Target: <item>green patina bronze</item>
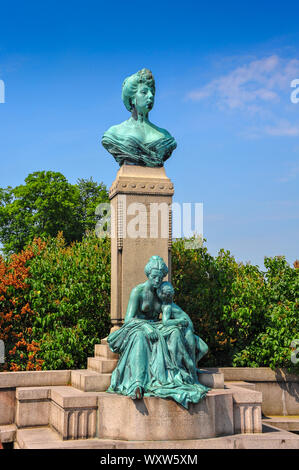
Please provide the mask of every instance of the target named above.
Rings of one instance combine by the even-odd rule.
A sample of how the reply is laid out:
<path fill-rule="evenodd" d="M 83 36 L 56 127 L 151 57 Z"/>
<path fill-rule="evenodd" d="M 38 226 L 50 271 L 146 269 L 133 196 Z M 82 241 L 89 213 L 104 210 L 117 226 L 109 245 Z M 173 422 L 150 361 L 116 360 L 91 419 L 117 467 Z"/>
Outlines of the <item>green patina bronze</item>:
<path fill-rule="evenodd" d="M 111 384 L 107 392 L 123 394 L 134 399 L 144 396 L 153 396 L 163 398 L 171 398 L 188 409 L 188 403 L 197 403 L 207 394 L 209 388 L 199 383 L 197 366 L 198 362 L 207 352 L 208 348 L 204 341 L 194 334 L 192 321 L 189 317 L 180 307 L 173 303 L 173 297 L 174 291 L 171 283 L 162 281 L 169 270 L 162 258 L 158 256 L 152 256 L 146 266 L 145 271 L 148 280 L 132 289 L 123 326 L 109 335 L 108 343 L 111 350 L 120 355 L 117 367 L 112 373 Z M 158 320 L 162 312 L 162 321 Z"/>
<path fill-rule="evenodd" d="M 177 145 L 175 140 L 168 131 L 153 124 L 148 119 L 149 111 L 153 108 L 155 92 L 155 82 L 152 73 L 147 69 L 143 69 L 125 79 L 122 89 L 122 99 L 128 111 L 132 113 L 131 117 L 122 123 L 111 127 L 103 134 L 102 143 L 108 152 L 112 154 L 120 166 L 124 164 L 132 164 L 151 167 L 161 167 L 170 156 Z"/>

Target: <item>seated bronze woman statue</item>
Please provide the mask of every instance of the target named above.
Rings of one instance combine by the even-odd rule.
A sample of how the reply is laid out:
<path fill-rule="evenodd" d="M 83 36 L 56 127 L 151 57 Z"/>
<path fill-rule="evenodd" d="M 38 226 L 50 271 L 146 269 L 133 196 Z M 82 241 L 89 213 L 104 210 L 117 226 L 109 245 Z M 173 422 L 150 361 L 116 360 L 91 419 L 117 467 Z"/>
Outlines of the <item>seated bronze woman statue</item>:
<path fill-rule="evenodd" d="M 163 278 L 167 275 L 168 269 L 162 257 L 152 256 L 144 269 L 148 280 L 132 289 L 123 326 L 109 335 L 108 343 L 111 350 L 120 355 L 117 367 L 112 373 L 111 382 L 108 392 L 117 393 L 129 396 L 134 399 L 139 399 L 143 396 L 154 396 L 162 398 L 171 398 L 187 408 L 190 402 L 197 403 L 205 396 L 209 388 L 199 383 L 197 363 L 207 352 L 208 348 L 204 341 L 194 335 L 192 322 L 188 315 L 172 302 L 173 290 L 169 283 L 163 283 Z M 158 318 L 163 311 L 162 322 Z"/>
<path fill-rule="evenodd" d="M 149 121 L 148 117 L 149 111 L 153 108 L 155 92 L 155 83 L 152 73 L 146 69 L 142 70 L 125 79 L 122 89 L 122 99 L 128 111 L 132 113 L 131 117 L 122 123 L 111 127 L 103 134 L 102 143 L 108 152 L 112 154 L 120 166 L 124 164 L 130 164 L 153 167 L 161 167 L 170 156 L 177 145 L 175 139 L 171 136 L 167 130 L 160 128 Z"/>

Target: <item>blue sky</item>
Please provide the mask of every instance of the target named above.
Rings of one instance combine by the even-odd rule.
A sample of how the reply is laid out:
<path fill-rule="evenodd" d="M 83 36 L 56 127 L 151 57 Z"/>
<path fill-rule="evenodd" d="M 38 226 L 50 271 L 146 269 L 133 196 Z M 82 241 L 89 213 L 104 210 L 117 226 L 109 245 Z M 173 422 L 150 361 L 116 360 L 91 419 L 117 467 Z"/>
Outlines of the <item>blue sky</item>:
<path fill-rule="evenodd" d="M 14 1 L 1 6 L 0 55 L 0 77 L 5 83 L 5 103 L 0 104 L 0 187 L 21 185 L 28 173 L 39 170 L 61 171 L 72 184 L 79 178 L 91 177 L 110 186 L 119 167 L 100 144 L 100 137 L 110 126 L 129 118 L 121 99 L 121 85 L 125 77 L 144 67 L 151 68 L 156 80 L 156 94 L 155 107 L 150 115 L 151 121 L 169 130 L 176 139 L 178 147 L 166 164 L 166 172 L 175 184 L 175 202 L 204 202 L 204 233 L 209 251 L 214 255 L 222 247 L 231 251 L 239 261 L 249 261 L 262 267 L 264 256 L 285 255 L 290 263 L 299 258 L 299 105 L 291 102 L 291 81 L 299 77 L 299 5 L 292 1 L 210 2 L 193 1 L 109 2 L 87 1 L 47 1 Z"/>

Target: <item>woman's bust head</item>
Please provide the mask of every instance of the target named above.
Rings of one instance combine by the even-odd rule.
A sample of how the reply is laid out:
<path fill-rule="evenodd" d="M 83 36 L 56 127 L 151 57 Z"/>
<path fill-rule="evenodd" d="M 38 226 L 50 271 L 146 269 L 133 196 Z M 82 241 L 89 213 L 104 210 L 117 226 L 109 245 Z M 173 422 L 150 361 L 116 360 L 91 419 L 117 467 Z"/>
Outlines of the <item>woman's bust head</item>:
<path fill-rule="evenodd" d="M 139 112 L 149 112 L 153 107 L 154 103 L 155 87 L 155 83 L 154 78 L 151 71 L 145 68 L 126 78 L 123 83 L 122 90 L 122 99 L 126 108 L 131 112 L 134 112 L 134 109 Z"/>
<path fill-rule="evenodd" d="M 149 112 L 154 107 L 155 87 L 155 81 L 151 71 L 145 68 L 126 78 L 123 83 L 122 90 L 122 99 L 127 110 L 131 113 L 131 117 L 122 123 L 112 126 L 105 132 L 102 138 L 102 143 L 108 152 L 112 154 L 121 167 L 124 163 L 151 167 L 159 167 L 163 166 L 165 161 L 170 157 L 177 144 L 175 140 L 166 129 L 161 128 L 150 122 L 148 118 Z"/>

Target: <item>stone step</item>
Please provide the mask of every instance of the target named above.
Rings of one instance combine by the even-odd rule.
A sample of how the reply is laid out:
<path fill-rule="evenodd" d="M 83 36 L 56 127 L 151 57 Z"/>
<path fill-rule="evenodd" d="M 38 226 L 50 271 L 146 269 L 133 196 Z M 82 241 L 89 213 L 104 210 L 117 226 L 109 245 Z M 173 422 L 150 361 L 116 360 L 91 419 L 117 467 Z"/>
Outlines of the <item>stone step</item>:
<path fill-rule="evenodd" d="M 264 430 L 262 434 L 247 434 L 206 439 L 183 440 L 161 441 L 131 441 L 104 439 L 100 439 L 96 438 L 84 440 L 80 439 L 70 440 L 62 440 L 57 433 L 48 427 L 43 427 L 39 428 L 32 428 L 17 430 L 14 449 L 113 449 L 111 452 L 115 452 L 114 449 L 153 449 L 254 449 L 299 449 L 299 437 L 295 434 L 284 431 L 277 431 L 276 428 Z M 112 454 L 117 458 L 117 453 Z M 121 458 L 122 465 L 124 456 Z"/>
<path fill-rule="evenodd" d="M 71 376 L 72 386 L 82 391 L 87 392 L 95 392 L 106 391 L 110 385 L 111 377 L 111 373 L 101 374 L 92 370 L 84 369 L 86 370 L 82 370 L 72 371 Z"/>
<path fill-rule="evenodd" d="M 230 386 L 235 386 L 243 388 L 252 390 L 256 390 L 256 385 L 257 384 L 244 381 L 225 381 L 225 385 Z"/>
<path fill-rule="evenodd" d="M 115 359 L 106 359 L 99 357 L 89 357 L 87 365 L 89 370 L 92 370 L 99 373 L 104 374 L 112 373 L 116 366 L 118 361 Z"/>
<path fill-rule="evenodd" d="M 298 432 L 299 430 L 299 415 L 290 415 L 286 416 L 268 416 L 263 418 L 262 422 L 266 425 L 270 425 L 278 428 L 282 430 L 293 432 Z"/>
<path fill-rule="evenodd" d="M 1 443 L 13 442 L 15 439 L 16 430 L 17 428 L 15 424 L 11 424 L 9 425 L 1 425 L 0 428 L 0 443 L 3 442 Z"/>
<path fill-rule="evenodd" d="M 14 449 L 93 449 L 113 449 L 113 442 L 109 440 L 100 440 L 96 438 L 88 439 L 82 439 L 62 440 L 59 434 L 49 427 L 41 427 L 39 428 L 30 428 L 18 430 L 16 434 L 16 440 L 14 444 Z"/>
<path fill-rule="evenodd" d="M 119 357 L 119 355 L 115 353 L 112 352 L 107 344 L 97 344 L 94 349 L 95 351 L 95 357 L 101 357 L 107 359 L 118 359 Z"/>

